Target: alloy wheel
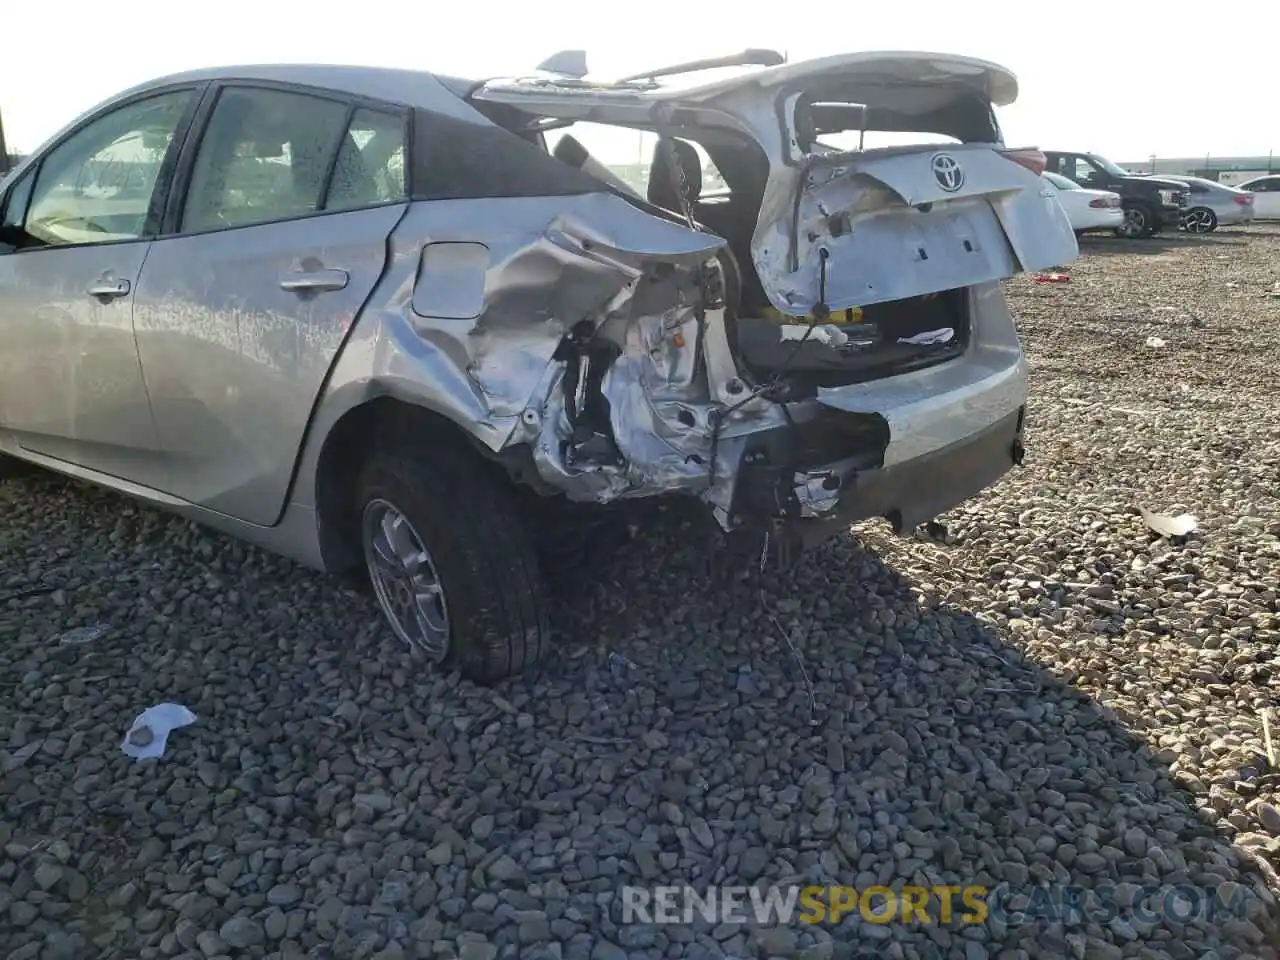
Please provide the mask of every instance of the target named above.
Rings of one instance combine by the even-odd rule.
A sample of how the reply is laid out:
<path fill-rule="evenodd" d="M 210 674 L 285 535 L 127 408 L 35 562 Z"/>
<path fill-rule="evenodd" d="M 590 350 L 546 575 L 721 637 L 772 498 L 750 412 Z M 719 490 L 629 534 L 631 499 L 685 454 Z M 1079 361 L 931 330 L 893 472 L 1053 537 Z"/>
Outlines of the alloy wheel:
<path fill-rule="evenodd" d="M 1215 225 L 1212 213 L 1208 210 L 1201 208 L 1190 211 L 1183 216 L 1183 228 L 1191 233 L 1207 233 L 1212 231 Z"/>
<path fill-rule="evenodd" d="M 1124 210 L 1124 222 L 1121 228 L 1122 235 L 1128 238 L 1138 238 L 1144 235 L 1148 227 L 1146 213 L 1139 207 L 1130 207 Z"/>
<path fill-rule="evenodd" d="M 450 624 L 447 603 L 437 569 L 419 534 L 402 511 L 384 499 L 373 499 L 365 506 L 362 519 L 362 540 L 370 578 L 380 606 L 398 637 L 439 664 L 448 656 L 450 645 Z"/>

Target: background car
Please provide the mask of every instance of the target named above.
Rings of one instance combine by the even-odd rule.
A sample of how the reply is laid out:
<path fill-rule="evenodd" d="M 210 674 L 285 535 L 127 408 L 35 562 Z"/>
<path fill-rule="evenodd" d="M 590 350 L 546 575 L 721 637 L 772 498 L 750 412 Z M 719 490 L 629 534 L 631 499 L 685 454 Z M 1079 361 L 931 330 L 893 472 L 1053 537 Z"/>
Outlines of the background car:
<path fill-rule="evenodd" d="M 1077 234 L 1091 230 L 1106 229 L 1115 230 L 1124 224 L 1124 213 L 1120 195 L 1111 191 L 1086 189 L 1068 178 L 1047 171 L 1042 176 L 1052 190 L 1067 216 L 1072 228 Z"/>
<path fill-rule="evenodd" d="M 1254 197 L 1253 213 L 1256 219 L 1280 219 L 1280 175 L 1268 175 L 1240 183 L 1238 189 L 1251 193 Z"/>
<path fill-rule="evenodd" d="M 1187 183 L 1189 192 L 1187 207 L 1182 216 L 1182 228 L 1192 233 L 1212 233 L 1220 225 L 1237 225 L 1249 223 L 1254 217 L 1254 194 L 1204 178 L 1180 176 L 1176 178 Z"/>
<path fill-rule="evenodd" d="M 1115 231 L 1118 236 L 1133 239 L 1150 237 L 1164 229 L 1180 227 L 1182 210 L 1186 207 L 1187 187 L 1178 180 L 1133 174 L 1097 153 L 1045 150 L 1046 170 L 1068 178 L 1086 188 L 1116 191 L 1121 195 L 1125 216 L 1124 223 Z"/>

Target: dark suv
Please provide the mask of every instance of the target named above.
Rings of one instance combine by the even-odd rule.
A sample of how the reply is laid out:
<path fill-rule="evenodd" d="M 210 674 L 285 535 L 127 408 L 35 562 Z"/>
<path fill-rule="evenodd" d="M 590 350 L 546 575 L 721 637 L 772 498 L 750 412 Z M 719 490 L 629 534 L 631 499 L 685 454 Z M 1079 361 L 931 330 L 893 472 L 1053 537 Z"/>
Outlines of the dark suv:
<path fill-rule="evenodd" d="M 1180 181 L 1133 174 L 1099 154 L 1062 151 L 1044 151 L 1047 161 L 1047 170 L 1074 181 L 1085 188 L 1113 191 L 1121 196 L 1125 217 L 1123 225 L 1114 231 L 1117 236 L 1132 238 L 1151 237 L 1165 228 L 1178 229 L 1187 200 L 1187 185 Z"/>

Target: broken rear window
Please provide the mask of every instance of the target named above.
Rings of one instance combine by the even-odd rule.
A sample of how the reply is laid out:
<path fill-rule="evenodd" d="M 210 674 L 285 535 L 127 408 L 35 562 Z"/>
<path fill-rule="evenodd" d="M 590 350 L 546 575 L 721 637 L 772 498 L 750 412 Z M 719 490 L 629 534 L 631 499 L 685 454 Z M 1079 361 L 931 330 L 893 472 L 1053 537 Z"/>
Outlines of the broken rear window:
<path fill-rule="evenodd" d="M 985 97 L 953 87 L 904 87 L 868 88 L 860 84 L 856 90 L 842 91 L 837 84 L 801 94 L 795 106 L 795 128 L 800 147 L 807 152 L 822 147 L 850 150 L 935 143 L 943 144 L 960 142 L 997 143 L 1003 139 L 992 107 Z"/>
<path fill-rule="evenodd" d="M 592 159 L 601 164 L 642 197 L 647 194 L 658 136 L 652 131 L 615 125 L 579 121 L 547 132 L 545 136 L 548 151 L 554 156 L 563 157 L 566 147 L 562 142 L 567 138 L 579 145 Z M 729 187 L 702 145 L 688 141 L 701 160 L 702 194 L 728 192 Z"/>

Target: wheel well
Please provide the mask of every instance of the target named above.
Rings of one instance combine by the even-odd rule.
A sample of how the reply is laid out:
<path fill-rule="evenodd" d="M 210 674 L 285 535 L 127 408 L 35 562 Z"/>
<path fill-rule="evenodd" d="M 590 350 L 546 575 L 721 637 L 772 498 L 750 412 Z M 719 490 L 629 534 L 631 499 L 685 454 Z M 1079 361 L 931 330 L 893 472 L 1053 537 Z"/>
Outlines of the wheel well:
<path fill-rule="evenodd" d="M 491 456 L 484 456 L 477 443 L 458 425 L 430 409 L 390 397 L 380 397 L 357 406 L 345 413 L 332 428 L 325 439 L 318 461 L 315 497 L 321 552 L 326 568 L 333 571 L 351 570 L 362 562 L 357 519 L 354 508 L 357 484 L 361 471 L 376 449 L 400 443 L 429 444 L 443 455 L 472 457 L 506 477 L 511 477 Z"/>

